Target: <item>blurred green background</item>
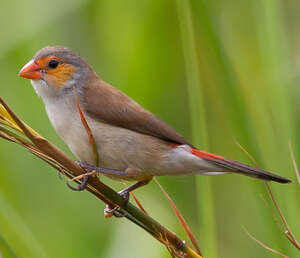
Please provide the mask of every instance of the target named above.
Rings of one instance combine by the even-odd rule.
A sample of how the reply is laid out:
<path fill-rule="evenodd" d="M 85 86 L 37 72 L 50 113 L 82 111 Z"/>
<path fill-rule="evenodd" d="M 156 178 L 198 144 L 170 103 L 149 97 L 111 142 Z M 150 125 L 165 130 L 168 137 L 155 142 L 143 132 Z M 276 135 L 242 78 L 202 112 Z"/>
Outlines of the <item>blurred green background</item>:
<path fill-rule="evenodd" d="M 283 1 L 270 0 L 248 1 L 160 0 L 143 1 L 131 0 L 97 0 L 34 1 L 0 0 L 0 79 L 1 95 L 28 124 L 68 153 L 72 155 L 54 131 L 47 118 L 42 101 L 36 95 L 29 82 L 16 76 L 18 72 L 37 50 L 47 45 L 65 45 L 77 52 L 87 60 L 102 78 L 121 90 L 174 127 L 200 148 L 234 159 L 249 163 L 249 158 L 236 146 L 236 140 L 253 155 L 261 167 L 292 179 L 293 183 L 289 185 L 270 184 L 281 208 L 296 236 L 300 239 L 299 206 L 300 194 L 289 151 L 288 140 L 292 143 L 296 156 L 296 161 L 300 164 L 300 141 L 298 132 L 300 128 L 299 51 L 300 2 L 295 0 Z M 104 219 L 103 214 L 104 204 L 86 192 L 71 192 L 50 167 L 19 147 L 0 140 L 0 249 L 4 257 L 103 257 L 107 258 L 126 257 L 169 257 L 168 250 L 142 230 L 124 219 Z M 279 219 L 268 197 L 264 183 L 250 178 L 236 175 L 213 177 L 166 177 L 158 178 L 180 209 L 197 237 L 201 249 L 206 257 L 239 258 L 275 256 L 250 239 L 243 230 L 243 225 L 252 234 L 269 246 L 291 257 L 299 257 L 299 253 L 285 238 Z M 153 217 L 185 239 L 185 235 L 169 205 L 155 183 L 151 184 L 137 191 L 136 195 Z M 124 184 L 105 179 L 116 190 L 123 188 Z"/>

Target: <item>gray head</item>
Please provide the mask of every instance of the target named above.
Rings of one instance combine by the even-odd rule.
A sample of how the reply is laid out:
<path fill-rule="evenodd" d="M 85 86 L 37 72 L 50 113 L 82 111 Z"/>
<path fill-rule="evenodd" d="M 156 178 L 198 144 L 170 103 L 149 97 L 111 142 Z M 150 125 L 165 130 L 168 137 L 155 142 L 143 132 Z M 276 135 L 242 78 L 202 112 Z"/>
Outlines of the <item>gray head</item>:
<path fill-rule="evenodd" d="M 63 46 L 47 46 L 38 51 L 34 56 L 32 60 L 25 65 L 20 72 L 19 75 L 26 78 L 31 79 L 33 85 L 40 96 L 46 95 L 58 95 L 73 88 L 75 86 L 76 88 L 83 87 L 85 82 L 90 78 L 93 73 L 93 71 L 86 61 L 71 50 Z M 48 89 L 39 89 L 42 87 Z"/>

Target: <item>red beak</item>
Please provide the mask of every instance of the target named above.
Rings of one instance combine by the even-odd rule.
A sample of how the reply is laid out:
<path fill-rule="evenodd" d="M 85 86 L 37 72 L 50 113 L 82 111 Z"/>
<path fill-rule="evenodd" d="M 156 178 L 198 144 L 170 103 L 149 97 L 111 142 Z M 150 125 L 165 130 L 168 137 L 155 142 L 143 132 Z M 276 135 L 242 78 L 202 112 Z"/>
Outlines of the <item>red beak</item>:
<path fill-rule="evenodd" d="M 42 77 L 41 69 L 40 69 L 39 65 L 34 62 L 34 60 L 31 60 L 20 70 L 19 75 L 21 77 L 23 77 L 29 79 L 41 79 Z"/>

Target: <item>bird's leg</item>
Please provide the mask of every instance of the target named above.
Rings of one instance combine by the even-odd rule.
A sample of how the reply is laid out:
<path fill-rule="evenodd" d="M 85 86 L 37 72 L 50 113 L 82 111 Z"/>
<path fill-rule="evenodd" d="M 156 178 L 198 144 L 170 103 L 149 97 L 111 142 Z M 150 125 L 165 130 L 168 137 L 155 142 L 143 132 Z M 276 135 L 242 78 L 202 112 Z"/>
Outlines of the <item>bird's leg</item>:
<path fill-rule="evenodd" d="M 151 180 L 152 178 L 149 179 L 140 181 L 139 181 L 120 191 L 117 193 L 125 199 L 126 203 L 126 205 L 129 200 L 129 193 L 136 189 L 148 184 Z M 118 211 L 119 207 L 116 206 L 112 208 L 112 207 L 107 204 L 105 209 L 104 210 L 105 217 L 110 217 L 113 215 L 116 217 L 122 217 L 122 215 L 116 211 Z"/>
<path fill-rule="evenodd" d="M 108 175 L 112 175 L 123 176 L 128 175 L 123 171 L 121 171 L 113 169 L 104 168 L 91 165 L 85 162 L 76 161 L 74 162 L 83 168 L 87 171 L 85 174 L 82 174 L 82 183 L 76 187 L 71 186 L 67 181 L 67 185 L 71 190 L 78 191 L 82 191 L 86 188 L 89 176 L 94 175 L 94 173 L 90 173 L 93 171 Z"/>
<path fill-rule="evenodd" d="M 88 164 L 89 163 L 79 161 L 75 161 L 76 165 L 77 164 L 88 171 L 95 171 L 100 173 L 101 174 L 113 176 L 123 176 L 130 177 L 134 178 L 136 176 L 134 175 L 129 174 L 124 171 L 113 169 L 105 168 L 92 165 Z"/>
<path fill-rule="evenodd" d="M 117 176 L 135 179 L 137 176 L 138 172 L 134 170 L 128 169 L 126 171 L 122 171 L 118 170 L 105 168 L 92 165 L 89 164 L 85 162 L 80 162 L 76 161 L 76 163 L 88 171 L 87 174 L 91 171 L 95 171 L 105 175 L 113 176 Z M 153 177 L 149 178 L 149 176 L 146 180 L 141 180 L 117 193 L 124 198 L 126 204 L 129 200 L 129 193 L 134 190 L 149 183 Z M 116 211 L 120 208 L 116 206 L 115 207 L 111 207 L 107 204 L 106 207 L 104 211 L 105 217 L 112 217 L 110 216 L 114 215 L 117 217 L 123 217 Z M 86 175 L 83 180 L 82 184 L 78 186 L 79 187 L 74 189 L 73 187 L 70 189 L 77 190 L 83 190 L 86 186 L 88 178 L 88 175 Z"/>
<path fill-rule="evenodd" d="M 150 179 L 139 181 L 122 190 L 117 193 L 124 198 L 127 203 L 129 200 L 129 196 L 130 192 L 131 192 L 136 189 L 148 184 L 151 180 L 152 178 Z"/>

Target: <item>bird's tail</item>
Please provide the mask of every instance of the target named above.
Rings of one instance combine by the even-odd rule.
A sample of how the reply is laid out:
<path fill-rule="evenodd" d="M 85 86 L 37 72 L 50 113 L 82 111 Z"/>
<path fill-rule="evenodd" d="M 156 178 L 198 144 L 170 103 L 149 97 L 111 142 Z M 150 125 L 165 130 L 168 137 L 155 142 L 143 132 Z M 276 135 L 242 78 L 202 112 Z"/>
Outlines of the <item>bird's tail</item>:
<path fill-rule="evenodd" d="M 238 173 L 263 180 L 269 181 L 273 181 L 281 183 L 289 183 L 292 181 L 290 180 L 258 168 L 252 167 L 248 165 L 235 161 L 216 155 L 206 152 L 195 149 L 192 149 L 192 154 L 193 154 L 205 160 L 223 168 L 226 169 L 226 172 L 230 172 L 229 171 Z"/>

